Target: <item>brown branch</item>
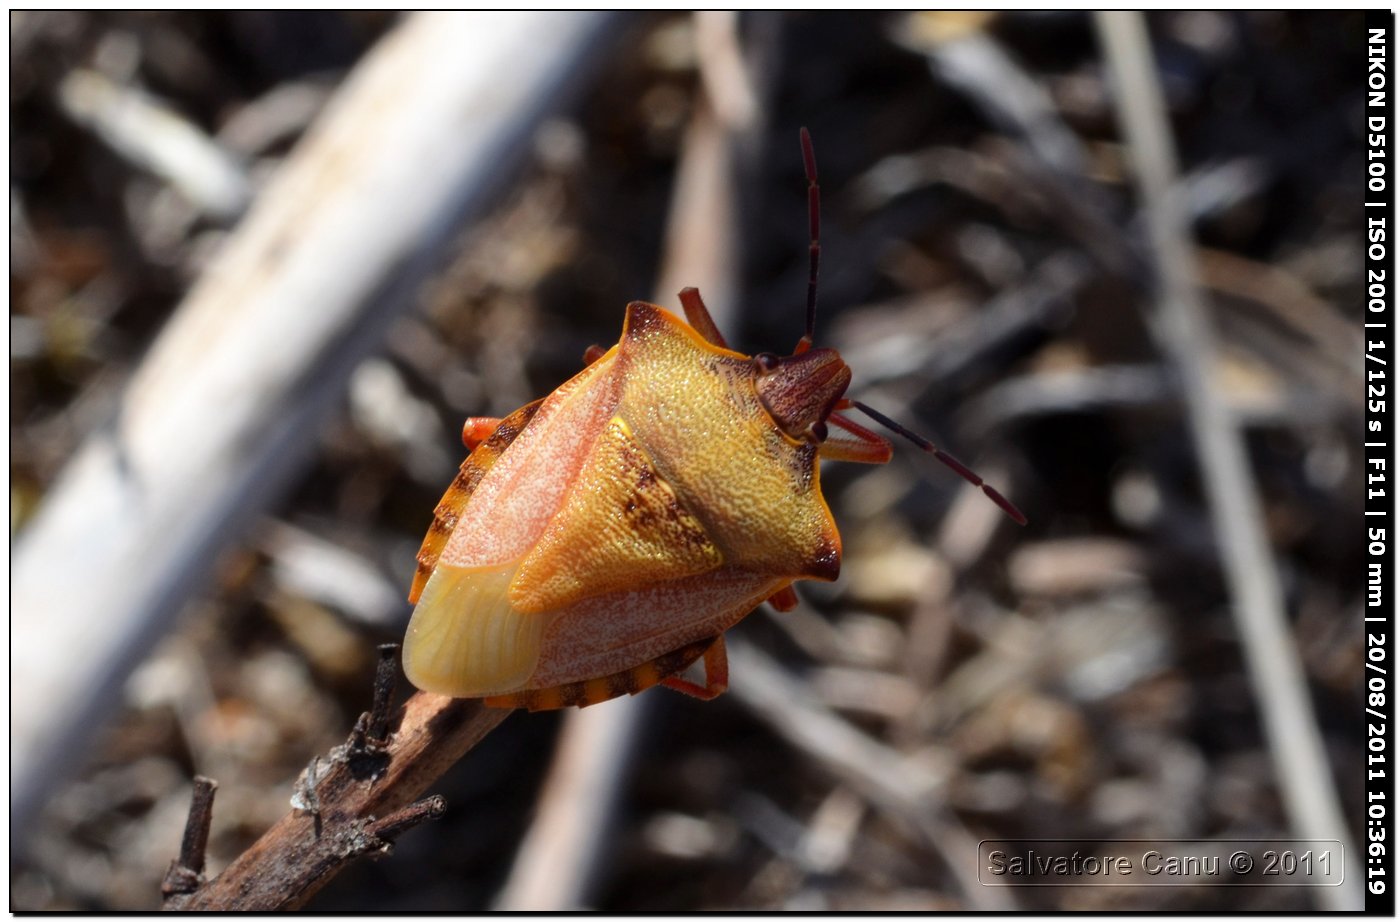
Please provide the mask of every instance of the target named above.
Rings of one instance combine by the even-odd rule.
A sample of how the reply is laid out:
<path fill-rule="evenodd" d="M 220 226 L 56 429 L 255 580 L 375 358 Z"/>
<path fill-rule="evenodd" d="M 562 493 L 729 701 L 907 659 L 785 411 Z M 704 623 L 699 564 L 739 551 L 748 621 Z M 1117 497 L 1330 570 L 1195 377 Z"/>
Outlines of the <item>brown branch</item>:
<path fill-rule="evenodd" d="M 371 709 L 357 721 L 347 745 L 351 754 L 360 755 L 382 755 L 388 743 L 387 732 L 391 701 L 397 680 L 398 668 L 397 653 L 399 649 L 399 644 L 381 644 L 378 648 L 378 660 Z M 317 766 L 315 760 L 308 768 L 307 776 L 312 783 L 304 795 L 311 804 L 315 802 L 315 777 Z M 293 806 L 303 806 L 294 800 Z"/>
<path fill-rule="evenodd" d="M 374 715 L 363 716 L 348 741 L 324 758 L 314 759 L 298 788 L 297 801 L 309 809 L 293 809 L 217 877 L 190 892 L 174 892 L 163 903 L 166 910 L 278 911 L 300 908 L 351 860 L 362 854 L 387 852 L 395 837 L 418 822 L 440 815 L 445 807 L 440 796 L 414 803 L 418 795 L 512 712 L 484 706 L 477 700 L 455 699 L 419 692 L 405 703 L 398 724 L 382 747 L 373 744 Z M 376 683 L 377 701 L 384 687 L 382 680 Z"/>
<path fill-rule="evenodd" d="M 173 862 L 162 884 L 163 899 L 168 900 L 174 896 L 193 892 L 204 883 L 203 875 L 206 849 L 212 820 L 212 806 L 217 782 L 202 776 L 195 776 L 191 804 L 178 858 Z"/>

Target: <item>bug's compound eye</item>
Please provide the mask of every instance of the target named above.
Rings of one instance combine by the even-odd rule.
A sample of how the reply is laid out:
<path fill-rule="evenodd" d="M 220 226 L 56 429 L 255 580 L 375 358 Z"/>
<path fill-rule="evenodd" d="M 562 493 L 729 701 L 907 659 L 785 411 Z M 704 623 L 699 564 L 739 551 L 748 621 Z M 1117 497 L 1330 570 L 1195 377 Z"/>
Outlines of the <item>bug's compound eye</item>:
<path fill-rule="evenodd" d="M 768 373 L 773 371 L 778 368 L 781 363 L 780 357 L 773 353 L 766 352 L 757 354 L 754 358 L 754 363 L 761 372 Z"/>
<path fill-rule="evenodd" d="M 827 439 L 829 433 L 828 426 L 824 421 L 818 421 L 812 425 L 810 430 L 812 435 L 818 443 L 823 442 Z"/>

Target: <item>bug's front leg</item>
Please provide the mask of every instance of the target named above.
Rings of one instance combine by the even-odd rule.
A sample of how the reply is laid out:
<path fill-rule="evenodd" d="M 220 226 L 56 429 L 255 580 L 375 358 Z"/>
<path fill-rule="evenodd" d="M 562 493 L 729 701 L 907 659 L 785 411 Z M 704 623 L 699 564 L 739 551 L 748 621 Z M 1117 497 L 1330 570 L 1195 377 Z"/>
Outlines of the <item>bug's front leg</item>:
<path fill-rule="evenodd" d="M 469 417 L 464 424 L 462 432 L 462 439 L 465 446 L 469 451 L 474 451 L 479 444 L 489 438 L 501 423 L 501 419 L 486 417 Z"/>
<path fill-rule="evenodd" d="M 836 413 L 832 413 L 827 420 L 831 427 L 830 436 L 818 447 L 818 454 L 822 459 L 860 463 L 883 464 L 892 460 L 893 447 L 889 441 L 865 428 Z"/>

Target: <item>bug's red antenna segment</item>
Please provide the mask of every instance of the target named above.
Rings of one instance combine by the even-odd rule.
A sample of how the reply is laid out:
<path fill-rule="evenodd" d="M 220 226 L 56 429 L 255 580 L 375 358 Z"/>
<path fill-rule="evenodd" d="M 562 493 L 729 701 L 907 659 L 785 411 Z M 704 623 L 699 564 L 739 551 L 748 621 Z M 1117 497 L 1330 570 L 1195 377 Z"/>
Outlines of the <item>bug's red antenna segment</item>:
<path fill-rule="evenodd" d="M 801 354 L 811 347 L 814 335 L 818 279 L 820 259 L 820 192 L 816 162 L 810 135 L 805 126 L 799 130 L 805 172 L 808 184 L 809 228 L 809 276 L 807 296 L 805 334 L 799 342 L 794 354 Z"/>
<path fill-rule="evenodd" d="M 993 487 L 985 482 L 981 477 L 950 454 L 938 448 L 931 442 L 861 402 L 852 400 L 850 406 L 860 411 L 882 425 L 928 452 L 973 485 L 978 487 L 1010 517 L 1020 525 L 1026 525 L 1028 520 L 1018 508 Z"/>

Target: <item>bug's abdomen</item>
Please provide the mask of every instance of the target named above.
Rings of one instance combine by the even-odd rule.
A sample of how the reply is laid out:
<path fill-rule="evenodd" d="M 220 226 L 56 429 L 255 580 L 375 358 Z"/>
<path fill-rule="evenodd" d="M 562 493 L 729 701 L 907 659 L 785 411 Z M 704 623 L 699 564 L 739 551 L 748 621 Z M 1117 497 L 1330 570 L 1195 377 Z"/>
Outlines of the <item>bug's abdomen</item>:
<path fill-rule="evenodd" d="M 541 656 L 527 687 L 546 688 L 612 674 L 652 660 L 688 644 L 724 633 L 784 584 L 770 577 L 724 567 L 707 573 L 586 599 L 552 613 L 541 642 Z"/>

